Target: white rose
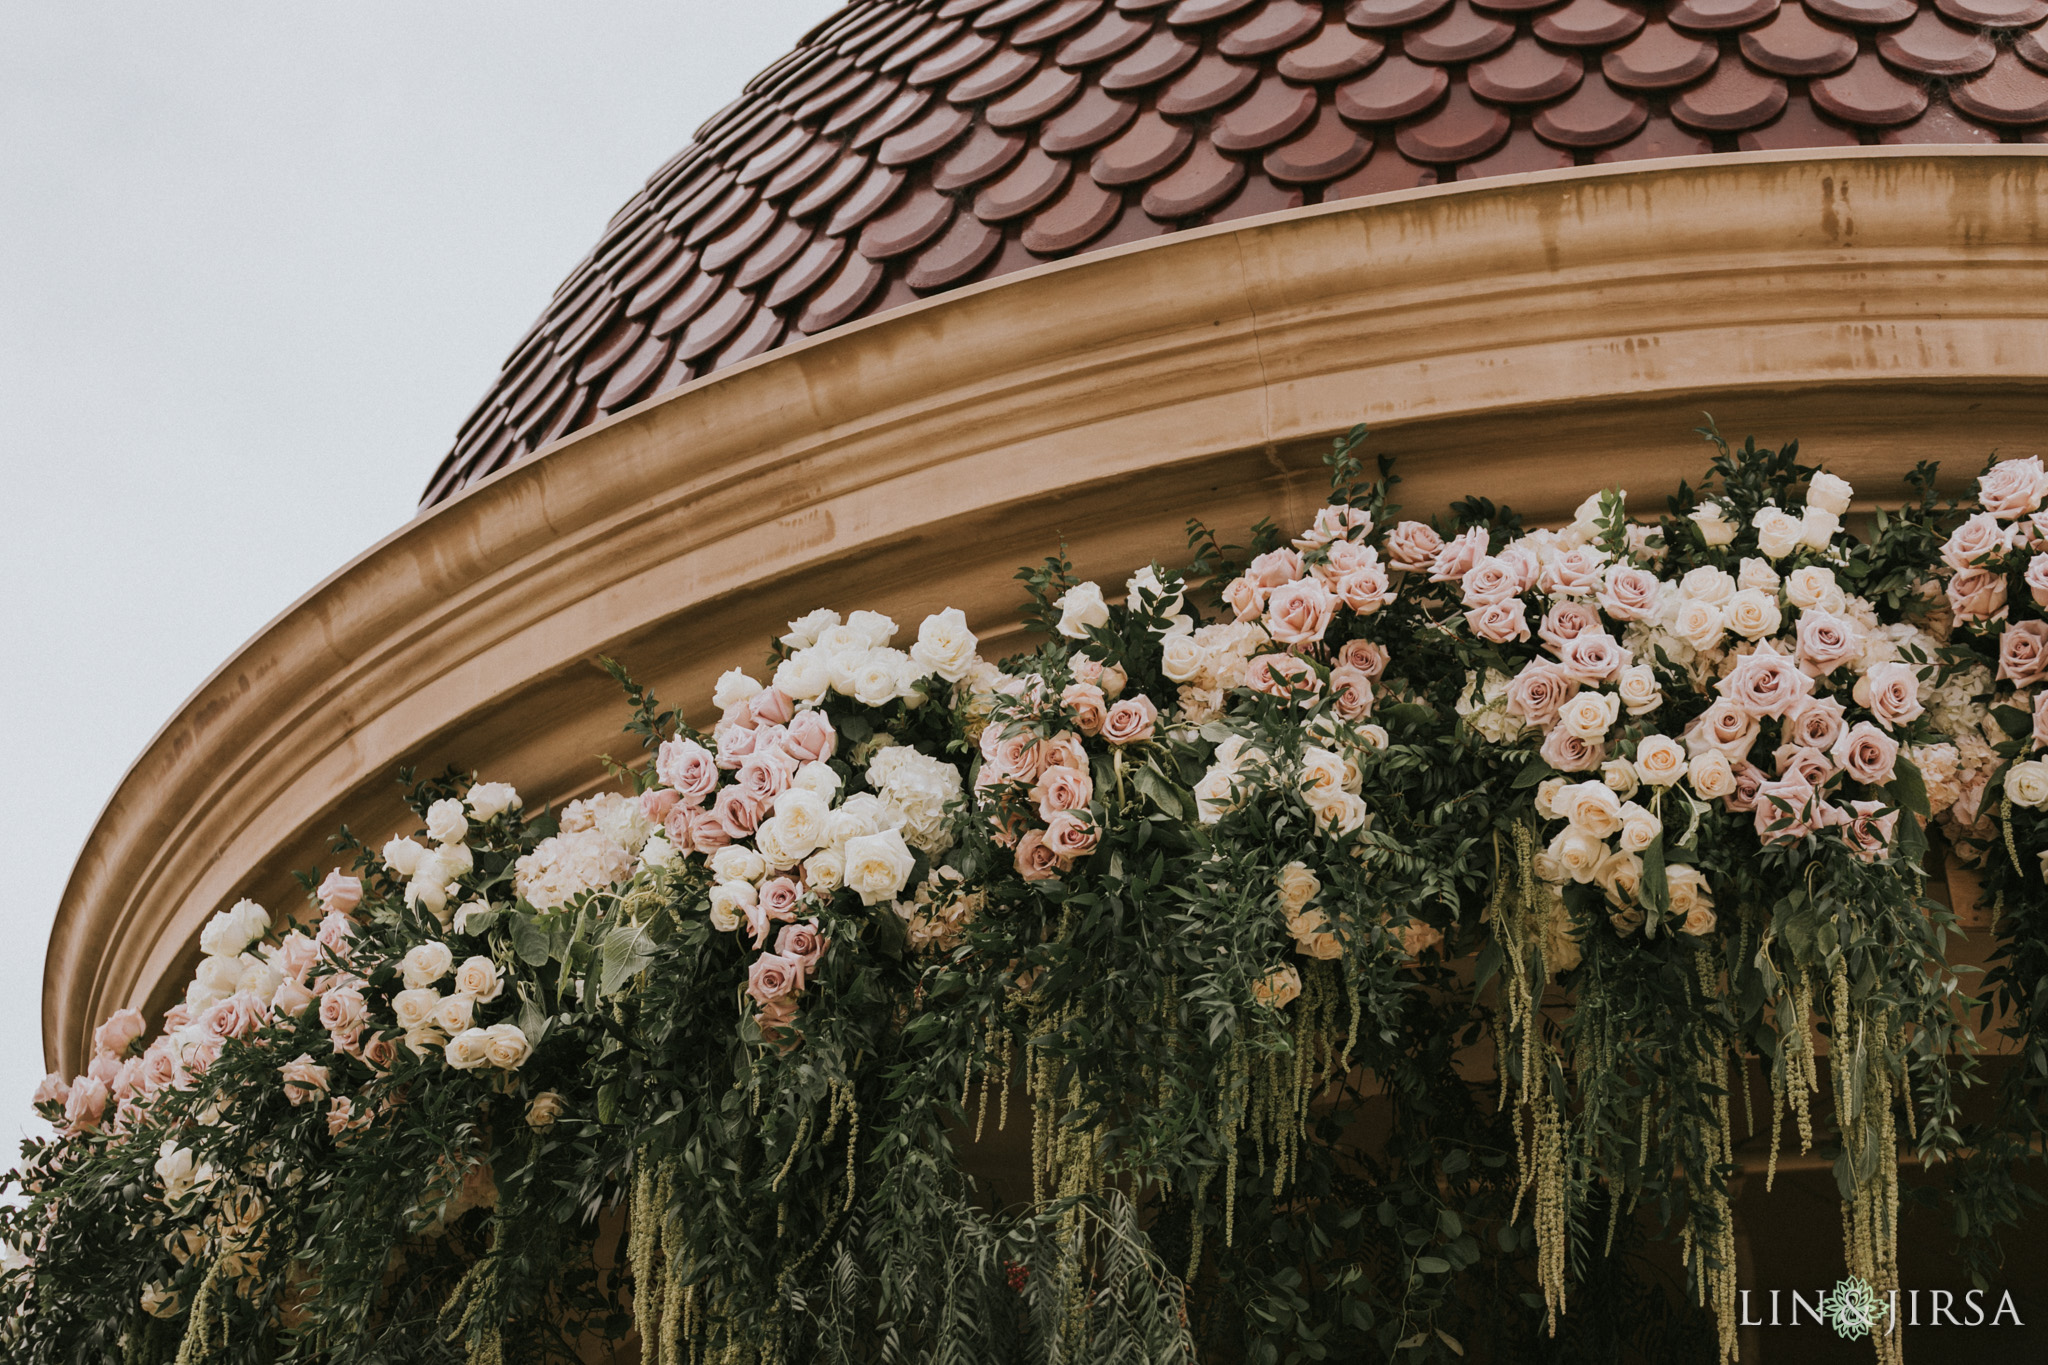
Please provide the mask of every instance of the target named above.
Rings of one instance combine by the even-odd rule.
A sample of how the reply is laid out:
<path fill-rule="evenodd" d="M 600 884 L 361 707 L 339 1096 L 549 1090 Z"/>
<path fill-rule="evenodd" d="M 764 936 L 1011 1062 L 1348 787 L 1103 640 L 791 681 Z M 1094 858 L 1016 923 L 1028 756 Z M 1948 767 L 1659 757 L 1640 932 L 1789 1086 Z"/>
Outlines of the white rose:
<path fill-rule="evenodd" d="M 2007 772 L 2004 783 L 2004 793 L 2015 805 L 2032 808 L 2048 804 L 2048 763 L 2041 760 L 2027 760 L 2014 764 Z"/>
<path fill-rule="evenodd" d="M 1726 618 L 1721 605 L 1700 598 L 1687 598 L 1681 607 L 1673 625 L 1674 632 L 1688 645 L 1695 650 L 1703 652 L 1712 650 L 1720 644 L 1725 634 Z"/>
<path fill-rule="evenodd" d="M 772 817 L 761 822 L 754 833 L 754 843 L 769 870 L 780 873 L 794 867 L 815 848 L 815 844 L 807 846 L 788 837 L 788 823 L 777 817 Z"/>
<path fill-rule="evenodd" d="M 1613 694 L 1583 691 L 1570 698 L 1559 711 L 1558 724 L 1570 734 L 1589 741 L 1601 738 L 1614 723 L 1619 713 L 1619 697 Z"/>
<path fill-rule="evenodd" d="M 1338 835 L 1347 835 L 1362 828 L 1369 812 L 1362 798 L 1352 793 L 1340 790 L 1313 802 L 1311 809 L 1319 829 Z"/>
<path fill-rule="evenodd" d="M 442 998 L 438 991 L 430 987 L 401 990 L 392 996 L 391 1003 L 396 1022 L 403 1031 L 410 1033 L 429 1027 Z"/>
<path fill-rule="evenodd" d="M 807 856 L 825 842 L 830 813 L 826 798 L 807 788 L 792 786 L 776 796 L 773 808 L 775 821 L 782 826 L 782 836 L 785 848 L 802 848 L 795 862 Z"/>
<path fill-rule="evenodd" d="M 1825 550 L 1840 527 L 1839 516 L 1835 513 L 1810 505 L 1806 508 L 1801 521 L 1801 544 L 1816 550 Z"/>
<path fill-rule="evenodd" d="M 721 711 L 728 711 L 749 701 L 762 690 L 762 685 L 743 671 L 736 668 L 727 671 L 720 676 L 714 689 L 713 702 Z"/>
<path fill-rule="evenodd" d="M 486 1029 L 485 1054 L 490 1065 L 503 1070 L 517 1070 L 531 1056 L 532 1048 L 522 1029 L 515 1024 L 506 1021 Z"/>
<path fill-rule="evenodd" d="M 883 809 L 879 800 L 870 793 L 862 793 L 848 800 L 832 813 L 828 822 L 827 843 L 843 852 L 845 844 L 854 838 L 875 833 L 883 828 Z"/>
<path fill-rule="evenodd" d="M 466 1029 L 449 1038 L 444 1048 L 444 1059 L 449 1067 L 459 1070 L 474 1070 L 485 1066 L 489 1060 L 490 1035 L 485 1029 Z"/>
<path fill-rule="evenodd" d="M 1557 797 L 1571 784 L 1567 778 L 1553 777 L 1543 780 L 1537 787 L 1535 797 L 1535 807 L 1540 816 L 1550 819 L 1562 819 L 1563 814 L 1556 804 Z"/>
<path fill-rule="evenodd" d="M 850 694 L 857 700 L 872 707 L 884 705 L 902 695 L 901 676 L 898 660 L 903 657 L 898 651 L 882 647 L 871 649 L 853 668 L 850 678 Z"/>
<path fill-rule="evenodd" d="M 1641 716 L 1655 710 L 1662 704 L 1663 695 L 1656 681 L 1654 671 L 1648 664 L 1636 664 L 1624 669 L 1617 682 L 1617 693 L 1623 706 L 1631 716 Z"/>
<path fill-rule="evenodd" d="M 722 932 L 737 929 L 757 903 L 758 893 L 752 882 L 738 881 L 720 881 L 713 885 L 709 894 L 709 919 L 714 928 Z"/>
<path fill-rule="evenodd" d="M 1837 584 L 1833 570 L 1825 566 L 1811 565 L 1797 570 L 1787 576 L 1784 582 L 1785 596 L 1792 605 L 1803 610 L 1818 609 L 1839 615 L 1846 604 L 1845 594 Z"/>
<path fill-rule="evenodd" d="M 1568 821 L 1573 828 L 1582 830 L 1597 839 L 1605 839 L 1619 829 L 1621 804 L 1616 792 L 1603 781 L 1588 781 L 1568 785 L 1554 799 L 1553 804 L 1560 816 Z"/>
<path fill-rule="evenodd" d="M 1680 581 L 1681 592 L 1687 597 L 1714 604 L 1723 603 L 1738 588 L 1735 580 L 1723 570 L 1710 566 L 1702 566 L 1687 572 Z"/>
<path fill-rule="evenodd" d="M 159 1156 L 152 1168 L 164 1187 L 167 1201 L 177 1202 L 198 1187 L 211 1182 L 214 1173 L 210 1165 L 199 1162 L 191 1149 L 179 1146 L 174 1140 L 165 1140 L 160 1147 Z"/>
<path fill-rule="evenodd" d="M 429 941 L 415 946 L 403 956 L 400 973 L 407 989 L 417 989 L 433 985 L 449 972 L 453 964 L 452 952 L 445 944 L 437 941 Z"/>
<path fill-rule="evenodd" d="M 773 686 L 798 703 L 814 703 L 823 698 L 832 687 L 832 673 L 829 660 L 823 651 L 806 647 L 795 652 L 780 663 L 773 676 Z"/>
<path fill-rule="evenodd" d="M 1178 683 L 1188 683 L 1199 677 L 1205 667 L 1207 651 L 1195 642 L 1191 633 L 1173 633 L 1162 639 L 1162 671 L 1168 679 Z"/>
<path fill-rule="evenodd" d="M 915 860 L 899 831 L 888 830 L 882 832 L 850 839 L 844 850 L 844 884 L 859 894 L 864 904 L 869 906 L 892 899 L 900 892 L 910 876 Z"/>
<path fill-rule="evenodd" d="M 826 803 L 829 811 L 829 803 L 842 787 L 843 781 L 828 762 L 811 762 L 801 765 L 792 779 L 792 787 L 813 793 Z"/>
<path fill-rule="evenodd" d="M 1730 598 L 1726 608 L 1727 628 L 1746 639 L 1759 640 L 1775 633 L 1782 623 L 1782 614 L 1774 595 L 1768 595 L 1759 589 L 1743 589 Z"/>
<path fill-rule="evenodd" d="M 958 682 L 966 676 L 976 657 L 977 639 L 969 629 L 963 613 L 958 608 L 949 608 L 926 618 L 920 626 L 917 640 L 909 652 L 910 658 L 926 672 L 936 674 L 950 682 Z"/>
<path fill-rule="evenodd" d="M 1646 808 L 1631 801 L 1621 809 L 1617 843 L 1624 852 L 1638 853 L 1655 841 L 1661 830 L 1661 824 L 1657 817 Z"/>
<path fill-rule="evenodd" d="M 1281 868 L 1277 878 L 1282 910 L 1290 916 L 1302 910 L 1321 891 L 1321 882 L 1305 863 L 1293 860 Z"/>
<path fill-rule="evenodd" d="M 875 646 L 866 632 L 849 624 L 837 625 L 820 632 L 814 646 L 830 659 L 847 654 L 858 656 Z"/>
<path fill-rule="evenodd" d="M 848 615 L 845 626 L 862 634 L 872 648 L 888 646 L 895 636 L 898 628 L 894 620 L 880 613 L 864 610 L 857 610 Z"/>
<path fill-rule="evenodd" d="M 1147 565 L 1126 581 L 1127 602 L 1134 608 L 1140 606 L 1140 599 L 1155 614 L 1172 617 L 1179 613 L 1184 601 L 1184 592 L 1178 591 L 1169 592 L 1158 576 L 1154 566 Z"/>
<path fill-rule="evenodd" d="M 1547 850 L 1550 857 L 1562 871 L 1574 881 L 1582 884 L 1591 882 L 1607 853 L 1606 845 L 1599 839 L 1577 826 L 1569 826 L 1553 838 Z"/>
<path fill-rule="evenodd" d="M 1777 571 L 1765 560 L 1753 557 L 1746 557 L 1741 560 L 1738 568 L 1737 585 L 1739 589 L 1752 589 L 1775 594 L 1780 587 L 1781 579 Z"/>
<path fill-rule="evenodd" d="M 267 912 L 253 901 L 245 899 L 213 916 L 202 930 L 199 943 L 204 953 L 225 958 L 237 957 L 270 929 L 270 920 Z"/>
<path fill-rule="evenodd" d="M 1601 780 L 1624 802 L 1634 795 L 1640 785 L 1638 776 L 1632 764 L 1626 760 L 1614 759 L 1602 763 L 1600 767 Z"/>
<path fill-rule="evenodd" d="M 1753 516 L 1752 525 L 1758 532 L 1759 551 L 1769 559 L 1781 559 L 1793 552 L 1800 544 L 1804 532 L 1801 519 L 1773 506 L 1764 506 Z"/>
<path fill-rule="evenodd" d="M 522 808 L 522 799 L 511 784 L 493 782 L 474 784 L 468 794 L 469 809 L 478 821 L 488 821 L 507 811 L 515 811 Z"/>
<path fill-rule="evenodd" d="M 484 1003 L 496 1000 L 503 991 L 503 973 L 491 958 L 477 955 L 466 960 L 457 971 L 454 983 L 456 990 Z"/>
<path fill-rule="evenodd" d="M 460 844 L 468 834 L 468 822 L 462 800 L 453 798 L 445 798 L 431 804 L 426 815 L 427 834 L 438 844 Z"/>
<path fill-rule="evenodd" d="M 843 877 L 843 859 L 840 853 L 828 848 L 815 853 L 803 863 L 804 880 L 808 888 L 824 896 L 829 896 L 841 886 Z"/>
<path fill-rule="evenodd" d="M 643 866 L 650 867 L 667 867 L 673 865 L 681 854 L 665 835 L 658 834 L 651 837 L 642 847 L 640 855 Z"/>
<path fill-rule="evenodd" d="M 452 1036 L 470 1028 L 473 1022 L 474 1002 L 471 997 L 458 993 L 443 997 L 436 1004 L 432 1018 L 432 1026 L 447 1034 Z"/>
<path fill-rule="evenodd" d="M 417 870 L 420 860 L 427 856 L 430 850 L 412 839 L 394 837 L 381 849 L 381 857 L 385 864 L 400 877 L 411 878 Z"/>
<path fill-rule="evenodd" d="M 271 998 L 284 977 L 270 963 L 245 953 L 239 960 L 241 967 L 236 986 L 237 992 L 244 992 L 266 999 Z"/>
<path fill-rule="evenodd" d="M 203 990 L 224 997 L 233 993 L 238 986 L 242 968 L 238 957 L 210 955 L 203 958 L 195 974 L 195 981 Z"/>
<path fill-rule="evenodd" d="M 406 903 L 419 905 L 438 919 L 443 915 L 450 897 L 448 883 L 437 876 L 416 876 L 407 883 L 405 893 Z"/>
<path fill-rule="evenodd" d="M 1635 766 L 1637 773 L 1646 784 L 1661 787 L 1672 786 L 1687 774 L 1687 752 L 1676 740 L 1660 735 L 1645 737 L 1638 745 Z"/>
<path fill-rule="evenodd" d="M 1332 795 L 1345 789 L 1346 761 L 1333 751 L 1312 746 L 1305 749 L 1302 759 L 1300 776 L 1301 785 L 1306 789 L 1311 805 L 1318 797 Z"/>
<path fill-rule="evenodd" d="M 841 618 L 838 612 L 825 608 L 819 608 L 796 620 L 789 622 L 787 633 L 781 637 L 781 642 L 793 650 L 803 650 L 815 645 L 820 635 L 826 631 L 841 624 Z"/>
<path fill-rule="evenodd" d="M 1848 510 L 1853 493 L 1852 485 L 1847 481 L 1830 473 L 1822 472 L 1813 476 L 1807 490 L 1807 507 L 1821 509 L 1839 517 Z"/>
<path fill-rule="evenodd" d="M 1075 585 L 1053 603 L 1062 613 L 1057 628 L 1060 634 L 1069 638 L 1086 639 L 1088 628 L 1105 626 L 1109 620 L 1108 608 L 1099 585 L 1091 581 Z"/>
<path fill-rule="evenodd" d="M 1737 531 L 1736 525 L 1724 517 L 1718 504 L 1713 502 L 1706 502 L 1698 505 L 1690 516 L 1699 528 L 1708 547 L 1720 547 L 1731 543 Z"/>
<path fill-rule="evenodd" d="M 742 844 L 728 844 L 715 851 L 711 857 L 710 866 L 714 878 L 721 881 L 759 882 L 767 872 L 765 860 L 754 850 Z"/>
<path fill-rule="evenodd" d="M 1734 771 L 1727 754 L 1717 749 L 1707 749 L 1691 758 L 1688 769 L 1688 778 L 1695 794 L 1704 799 L 1717 799 L 1732 794 L 1737 786 Z"/>

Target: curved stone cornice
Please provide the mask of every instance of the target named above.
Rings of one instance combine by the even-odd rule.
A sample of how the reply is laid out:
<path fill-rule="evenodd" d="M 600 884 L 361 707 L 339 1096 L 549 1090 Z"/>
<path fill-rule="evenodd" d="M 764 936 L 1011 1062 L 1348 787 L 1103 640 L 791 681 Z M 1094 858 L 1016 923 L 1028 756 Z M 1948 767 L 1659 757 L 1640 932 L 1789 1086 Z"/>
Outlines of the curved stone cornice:
<path fill-rule="evenodd" d="M 1401 462 L 1401 500 L 1420 510 L 1478 491 L 1542 519 L 1561 517 L 1596 483 L 1656 494 L 1704 464 L 1690 429 L 1707 407 L 1733 432 L 1802 439 L 1868 496 L 1888 498 L 1914 460 L 2032 447 L 2048 394 L 2048 147 L 1741 154 L 1488 180 L 1249 219 L 1005 277 L 779 350 L 631 410 L 489 480 L 390 536 L 292 606 L 201 687 L 143 753 L 97 823 L 62 899 L 45 968 L 45 1046 L 52 1065 L 80 1066 L 94 1021 L 122 1003 L 169 1004 L 202 919 L 238 893 L 292 905 L 289 869 L 317 864 L 336 821 L 378 840 L 398 826 L 397 764 L 474 766 L 543 798 L 587 787 L 600 751 L 624 752 L 616 690 L 588 661 L 614 653 L 668 698 L 703 698 L 723 668 L 759 661 L 769 627 L 818 604 L 876 607 L 906 621 L 957 604 L 986 637 L 1015 630 L 1013 568 L 1063 541 L 1084 574 L 1178 553 L 1189 514 L 1235 529 L 1262 515 L 1303 520 L 1322 497 L 1326 438 L 1363 418 Z"/>

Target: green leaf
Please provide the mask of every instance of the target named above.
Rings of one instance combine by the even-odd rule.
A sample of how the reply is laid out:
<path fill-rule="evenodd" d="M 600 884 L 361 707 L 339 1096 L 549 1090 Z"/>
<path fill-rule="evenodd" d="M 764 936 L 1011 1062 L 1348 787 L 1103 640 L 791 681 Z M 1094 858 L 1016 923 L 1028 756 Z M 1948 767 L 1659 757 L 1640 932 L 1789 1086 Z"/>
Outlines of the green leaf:
<path fill-rule="evenodd" d="M 536 917 L 514 914 L 511 925 L 513 947 L 520 960 L 533 967 L 545 965 L 551 957 L 551 936 L 539 923 Z"/>
<path fill-rule="evenodd" d="M 643 929 L 630 925 L 619 925 L 612 928 L 602 940 L 599 957 L 603 967 L 598 990 L 600 996 L 615 994 L 629 980 L 647 968 L 654 959 L 654 945 Z"/>
<path fill-rule="evenodd" d="M 1538 755 L 1531 754 L 1514 779 L 1513 788 L 1518 790 L 1535 787 L 1548 778 L 1557 774 L 1557 770 Z"/>
<path fill-rule="evenodd" d="M 1901 754 L 1896 761 L 1894 781 L 1892 787 L 1894 798 L 1902 811 L 1925 818 L 1931 816 L 1931 808 L 1923 776 L 1913 762 Z"/>
<path fill-rule="evenodd" d="M 1418 1270 L 1426 1274 L 1439 1274 L 1448 1273 L 1451 1268 L 1450 1263 L 1441 1257 L 1429 1256 L 1425 1256 L 1416 1258 L 1415 1265 Z"/>
<path fill-rule="evenodd" d="M 1668 882 L 1665 867 L 1663 837 L 1661 833 L 1642 852 L 1643 870 L 1641 890 L 1644 901 L 1651 908 L 1661 912 L 1669 909 L 1670 901 Z"/>

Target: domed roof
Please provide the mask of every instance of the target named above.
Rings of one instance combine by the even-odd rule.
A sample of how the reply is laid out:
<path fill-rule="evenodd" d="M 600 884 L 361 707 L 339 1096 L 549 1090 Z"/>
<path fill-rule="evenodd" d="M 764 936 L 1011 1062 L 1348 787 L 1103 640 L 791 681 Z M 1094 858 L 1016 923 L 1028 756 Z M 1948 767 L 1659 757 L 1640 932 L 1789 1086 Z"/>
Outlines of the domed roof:
<path fill-rule="evenodd" d="M 2048 0 L 1158 0 L 854 0 L 758 77 L 630 199 L 513 353 L 424 493 L 429 505 L 605 414 L 787 342 L 982 278 L 1202 224 L 1444 181 L 1680 154 L 1876 144 L 1949 144 L 2048 139 Z"/>

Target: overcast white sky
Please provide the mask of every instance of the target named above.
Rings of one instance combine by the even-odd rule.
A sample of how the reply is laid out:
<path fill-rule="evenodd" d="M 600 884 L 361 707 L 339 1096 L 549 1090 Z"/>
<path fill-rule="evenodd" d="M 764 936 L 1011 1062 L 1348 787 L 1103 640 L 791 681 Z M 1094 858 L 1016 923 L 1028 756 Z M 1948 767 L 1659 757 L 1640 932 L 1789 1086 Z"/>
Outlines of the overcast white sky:
<path fill-rule="evenodd" d="M 11 1165 L 19 1136 L 42 1128 L 26 1101 L 43 1070 L 39 1010 L 43 951 L 53 910 L 82 842 L 125 768 L 198 683 L 269 619 L 338 566 L 409 518 L 427 477 L 508 351 L 621 202 L 712 113 L 835 7 L 835 0 L 351 0 L 319 4 L 255 0 L 15 0 L 0 6 L 0 598 L 0 1142 L 0 1164 Z"/>

